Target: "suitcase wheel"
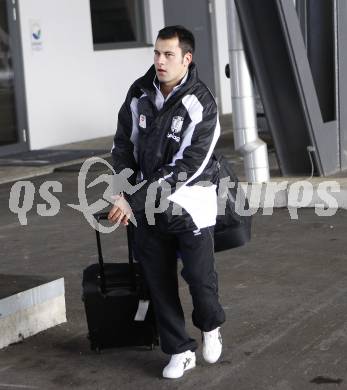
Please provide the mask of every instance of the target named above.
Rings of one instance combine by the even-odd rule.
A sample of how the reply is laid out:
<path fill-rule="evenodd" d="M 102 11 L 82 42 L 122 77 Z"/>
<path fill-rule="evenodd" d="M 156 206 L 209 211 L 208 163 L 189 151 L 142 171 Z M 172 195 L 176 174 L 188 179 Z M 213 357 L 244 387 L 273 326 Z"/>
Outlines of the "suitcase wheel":
<path fill-rule="evenodd" d="M 92 341 L 91 342 L 91 337 L 89 332 L 86 337 L 87 337 L 87 338 L 90 342 L 90 346 L 91 350 L 96 352 L 96 353 L 100 354 L 101 352 L 100 346 L 96 344 Z"/>
<path fill-rule="evenodd" d="M 99 346 L 92 343 L 91 342 L 90 348 L 98 354 L 102 353 L 101 352 L 101 350 Z"/>

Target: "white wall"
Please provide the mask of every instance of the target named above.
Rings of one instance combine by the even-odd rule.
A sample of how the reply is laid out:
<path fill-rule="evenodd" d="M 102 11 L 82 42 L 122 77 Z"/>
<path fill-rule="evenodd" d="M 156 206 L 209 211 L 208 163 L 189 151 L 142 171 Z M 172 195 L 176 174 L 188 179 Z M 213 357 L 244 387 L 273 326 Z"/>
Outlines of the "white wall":
<path fill-rule="evenodd" d="M 30 146 L 31 150 L 67 143 L 111 135 L 115 132 L 118 111 L 132 82 L 146 71 L 153 61 L 153 47 L 145 48 L 99 51 L 93 49 L 89 0 L 19 0 L 27 107 L 29 127 Z M 162 0 L 149 0 L 153 42 L 158 31 L 164 24 Z M 39 21 L 42 28 L 42 51 L 33 51 L 31 45 L 31 20 Z"/>
<path fill-rule="evenodd" d="M 231 99 L 231 92 L 230 79 L 226 78 L 225 73 L 225 66 L 229 61 L 228 41 L 227 20 L 226 4 L 226 0 L 214 0 L 214 6 L 216 22 L 218 49 L 219 78 L 220 82 L 221 108 L 221 113 L 226 114 L 232 112 Z"/>
<path fill-rule="evenodd" d="M 153 47 L 116 50 L 94 51 L 93 48 L 89 0 L 19 0 L 19 5 L 22 40 L 30 149 L 35 149 L 111 135 L 115 132 L 118 111 L 132 82 L 143 74 L 151 64 L 153 59 Z M 229 62 L 228 53 L 226 7 L 225 0 L 215 0 L 215 14 L 217 31 L 219 74 L 221 102 L 220 100 L 220 112 L 224 114 L 232 112 L 230 82 L 225 76 L 224 67 Z M 154 43 L 158 30 L 164 26 L 164 14 L 162 0 L 149 0 L 152 37 Z M 33 51 L 31 45 L 31 21 L 39 21 L 42 28 L 42 51 Z"/>

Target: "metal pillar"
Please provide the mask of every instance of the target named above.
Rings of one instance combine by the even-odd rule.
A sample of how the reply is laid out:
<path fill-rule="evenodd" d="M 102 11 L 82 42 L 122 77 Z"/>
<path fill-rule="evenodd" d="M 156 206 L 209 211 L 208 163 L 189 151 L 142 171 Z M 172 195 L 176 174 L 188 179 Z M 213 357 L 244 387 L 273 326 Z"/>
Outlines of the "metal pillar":
<path fill-rule="evenodd" d="M 235 5 L 234 0 L 227 0 L 228 14 L 229 55 L 230 61 L 230 75 L 232 96 L 233 122 L 233 129 L 235 149 L 244 156 L 244 163 L 246 179 L 249 182 L 265 182 L 270 179 L 267 146 L 258 136 L 256 111 L 252 80 L 246 59 L 242 41 L 238 17 Z"/>

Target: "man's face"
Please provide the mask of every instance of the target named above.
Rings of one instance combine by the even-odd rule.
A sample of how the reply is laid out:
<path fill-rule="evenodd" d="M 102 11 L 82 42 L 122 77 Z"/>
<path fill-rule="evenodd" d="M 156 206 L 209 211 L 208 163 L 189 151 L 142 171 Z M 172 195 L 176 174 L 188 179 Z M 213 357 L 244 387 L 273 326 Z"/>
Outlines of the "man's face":
<path fill-rule="evenodd" d="M 186 53 L 183 57 L 182 50 L 179 46 L 179 41 L 177 37 L 174 38 L 166 39 L 157 39 L 154 51 L 154 63 L 158 80 L 163 84 L 169 87 L 173 87 L 178 84 L 181 79 L 185 76 L 189 65 L 192 60 L 192 53 Z"/>

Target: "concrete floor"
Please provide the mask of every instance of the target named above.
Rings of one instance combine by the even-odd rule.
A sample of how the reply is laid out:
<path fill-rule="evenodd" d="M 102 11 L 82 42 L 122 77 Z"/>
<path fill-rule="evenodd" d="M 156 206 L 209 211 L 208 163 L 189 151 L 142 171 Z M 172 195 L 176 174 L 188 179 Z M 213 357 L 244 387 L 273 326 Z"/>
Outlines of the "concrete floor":
<path fill-rule="evenodd" d="M 145 389 L 211 389 L 268 390 L 347 389 L 347 253 L 346 248 L 347 210 L 339 210 L 333 217 L 318 217 L 312 208 L 299 210 L 299 220 L 291 220 L 287 209 L 276 209 L 272 216 L 263 216 L 260 211 L 254 218 L 252 242 L 245 247 L 216 254 L 216 268 L 219 273 L 221 302 L 227 314 L 227 321 L 222 328 L 224 346 L 223 355 L 217 364 L 209 365 L 203 361 L 199 348 L 197 367 L 178 380 L 161 379 L 161 370 L 169 358 L 158 349 L 150 352 L 144 348 L 131 348 L 107 350 L 98 355 L 89 350 L 84 310 L 81 298 L 81 277 L 83 268 L 97 261 L 95 234 L 81 213 L 68 207 L 67 203 L 77 203 L 77 171 L 61 171 L 31 179 L 36 189 L 34 208 L 28 214 L 28 226 L 21 226 L 16 215 L 9 210 L 8 203 L 12 183 L 0 184 L 0 238 L 1 242 L 0 283 L 25 279 L 51 280 L 60 277 L 65 277 L 67 314 L 68 322 L 8 347 L 0 351 L 0 389 Z M 39 185 L 46 180 L 61 181 L 63 192 L 56 194 L 62 208 L 55 217 L 42 217 L 37 214 L 36 203 L 43 203 L 38 194 Z M 117 262 L 126 261 L 127 251 L 124 230 L 120 228 L 113 234 L 104 236 L 105 257 Z M 190 315 L 192 308 L 188 288 L 181 279 L 180 293 L 186 315 L 188 331 L 200 342 L 199 331 L 191 324 Z M 89 204 L 97 200 L 106 188 L 101 184 L 87 191 Z M 93 172 L 90 180 L 99 172 Z"/>

